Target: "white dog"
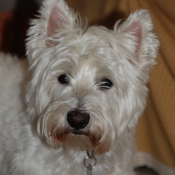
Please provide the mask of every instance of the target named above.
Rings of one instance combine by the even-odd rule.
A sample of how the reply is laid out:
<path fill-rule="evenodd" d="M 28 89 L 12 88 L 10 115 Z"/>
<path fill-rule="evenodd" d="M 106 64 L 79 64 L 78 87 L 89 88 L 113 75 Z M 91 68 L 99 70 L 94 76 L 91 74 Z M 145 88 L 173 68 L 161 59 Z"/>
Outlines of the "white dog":
<path fill-rule="evenodd" d="M 8 55 L 1 54 L 0 65 L 0 175 L 86 175 L 86 173 L 96 175 L 130 175 L 134 174 L 132 164 L 134 152 L 134 129 L 137 122 L 138 118 L 144 109 L 146 103 L 147 89 L 146 84 L 149 79 L 149 71 L 155 63 L 159 43 L 156 37 L 152 32 L 153 26 L 149 13 L 145 10 L 140 10 L 130 15 L 128 19 L 121 24 L 119 20 L 115 25 L 113 31 L 107 29 L 103 27 L 98 27 L 94 26 L 89 28 L 83 27 L 79 16 L 69 9 L 63 0 L 45 0 L 39 14 L 38 19 L 32 20 L 31 26 L 28 32 L 27 47 L 27 53 L 30 73 L 27 72 L 28 65 L 25 61 L 21 61 Z M 28 81 L 27 90 L 25 93 L 25 88 Z"/>

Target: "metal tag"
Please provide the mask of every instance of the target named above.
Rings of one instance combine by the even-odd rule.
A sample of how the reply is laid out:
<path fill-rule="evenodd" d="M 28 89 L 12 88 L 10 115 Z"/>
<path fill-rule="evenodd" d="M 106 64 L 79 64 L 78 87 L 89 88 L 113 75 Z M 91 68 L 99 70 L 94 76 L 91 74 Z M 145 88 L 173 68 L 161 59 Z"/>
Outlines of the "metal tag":
<path fill-rule="evenodd" d="M 95 158 L 93 150 L 91 153 L 88 151 L 87 150 L 87 155 L 84 160 L 84 165 L 87 169 L 87 175 L 92 175 L 92 171 L 95 166 L 96 166 L 97 162 L 96 158 Z"/>

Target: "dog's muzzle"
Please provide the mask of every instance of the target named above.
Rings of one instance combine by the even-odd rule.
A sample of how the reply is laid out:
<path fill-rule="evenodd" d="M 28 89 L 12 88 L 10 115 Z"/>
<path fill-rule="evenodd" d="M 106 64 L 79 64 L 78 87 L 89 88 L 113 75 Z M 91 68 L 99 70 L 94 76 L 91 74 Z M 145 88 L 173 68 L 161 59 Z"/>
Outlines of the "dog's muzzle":
<path fill-rule="evenodd" d="M 88 113 L 80 111 L 79 109 L 73 109 L 75 110 L 70 110 L 67 114 L 67 120 L 69 125 L 76 130 L 84 129 L 88 124 L 90 119 L 90 115 Z"/>

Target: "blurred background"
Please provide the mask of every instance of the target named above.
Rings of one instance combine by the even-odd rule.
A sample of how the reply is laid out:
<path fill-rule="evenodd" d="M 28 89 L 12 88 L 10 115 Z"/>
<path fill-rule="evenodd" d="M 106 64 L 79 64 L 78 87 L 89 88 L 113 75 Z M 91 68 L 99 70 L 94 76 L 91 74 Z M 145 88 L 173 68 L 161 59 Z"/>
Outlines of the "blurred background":
<path fill-rule="evenodd" d="M 111 29 L 112 29 L 115 22 L 119 19 L 124 19 L 132 12 L 140 8 L 149 10 L 154 24 L 154 29 L 160 41 L 161 45 L 157 59 L 157 64 L 151 74 L 150 82 L 148 86 L 150 90 L 146 109 L 139 121 L 136 133 L 137 152 L 134 163 L 134 167 L 141 167 L 145 166 L 154 169 L 154 171 L 160 175 L 175 175 L 175 0 L 66 0 L 69 6 L 80 13 L 84 19 L 88 19 L 90 25 L 94 24 L 97 25 L 103 25 Z M 21 58 L 25 58 L 25 46 L 26 32 L 29 26 L 30 19 L 35 17 L 37 11 L 41 4 L 42 0 L 0 0 L 0 51 L 18 56 Z M 144 172 L 151 173 L 148 169 L 143 168 Z"/>

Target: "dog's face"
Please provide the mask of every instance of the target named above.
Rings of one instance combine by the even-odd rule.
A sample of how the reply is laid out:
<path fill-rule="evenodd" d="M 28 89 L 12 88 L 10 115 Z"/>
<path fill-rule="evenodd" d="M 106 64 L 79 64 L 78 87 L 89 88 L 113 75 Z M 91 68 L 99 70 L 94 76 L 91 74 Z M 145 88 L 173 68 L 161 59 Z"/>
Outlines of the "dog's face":
<path fill-rule="evenodd" d="M 122 24 L 118 28 L 118 22 L 114 27 L 114 32 L 102 27 L 91 27 L 87 29 L 83 29 L 77 17 L 67 6 L 62 0 L 52 0 L 50 1 L 45 1 L 42 9 L 40 18 L 33 21 L 33 25 L 30 29 L 28 35 L 27 52 L 30 64 L 33 71 L 33 76 L 28 86 L 28 91 L 26 97 L 29 113 L 34 116 L 37 123 L 37 130 L 39 134 L 43 136 L 49 144 L 56 148 L 65 145 L 74 149 L 85 150 L 93 149 L 99 154 L 109 151 L 114 143 L 125 131 L 134 127 L 140 114 L 144 110 L 147 91 L 145 84 L 148 80 L 148 73 L 154 62 L 159 44 L 154 34 L 151 33 L 152 25 L 148 12 L 142 10 L 136 12 L 132 15 Z"/>

